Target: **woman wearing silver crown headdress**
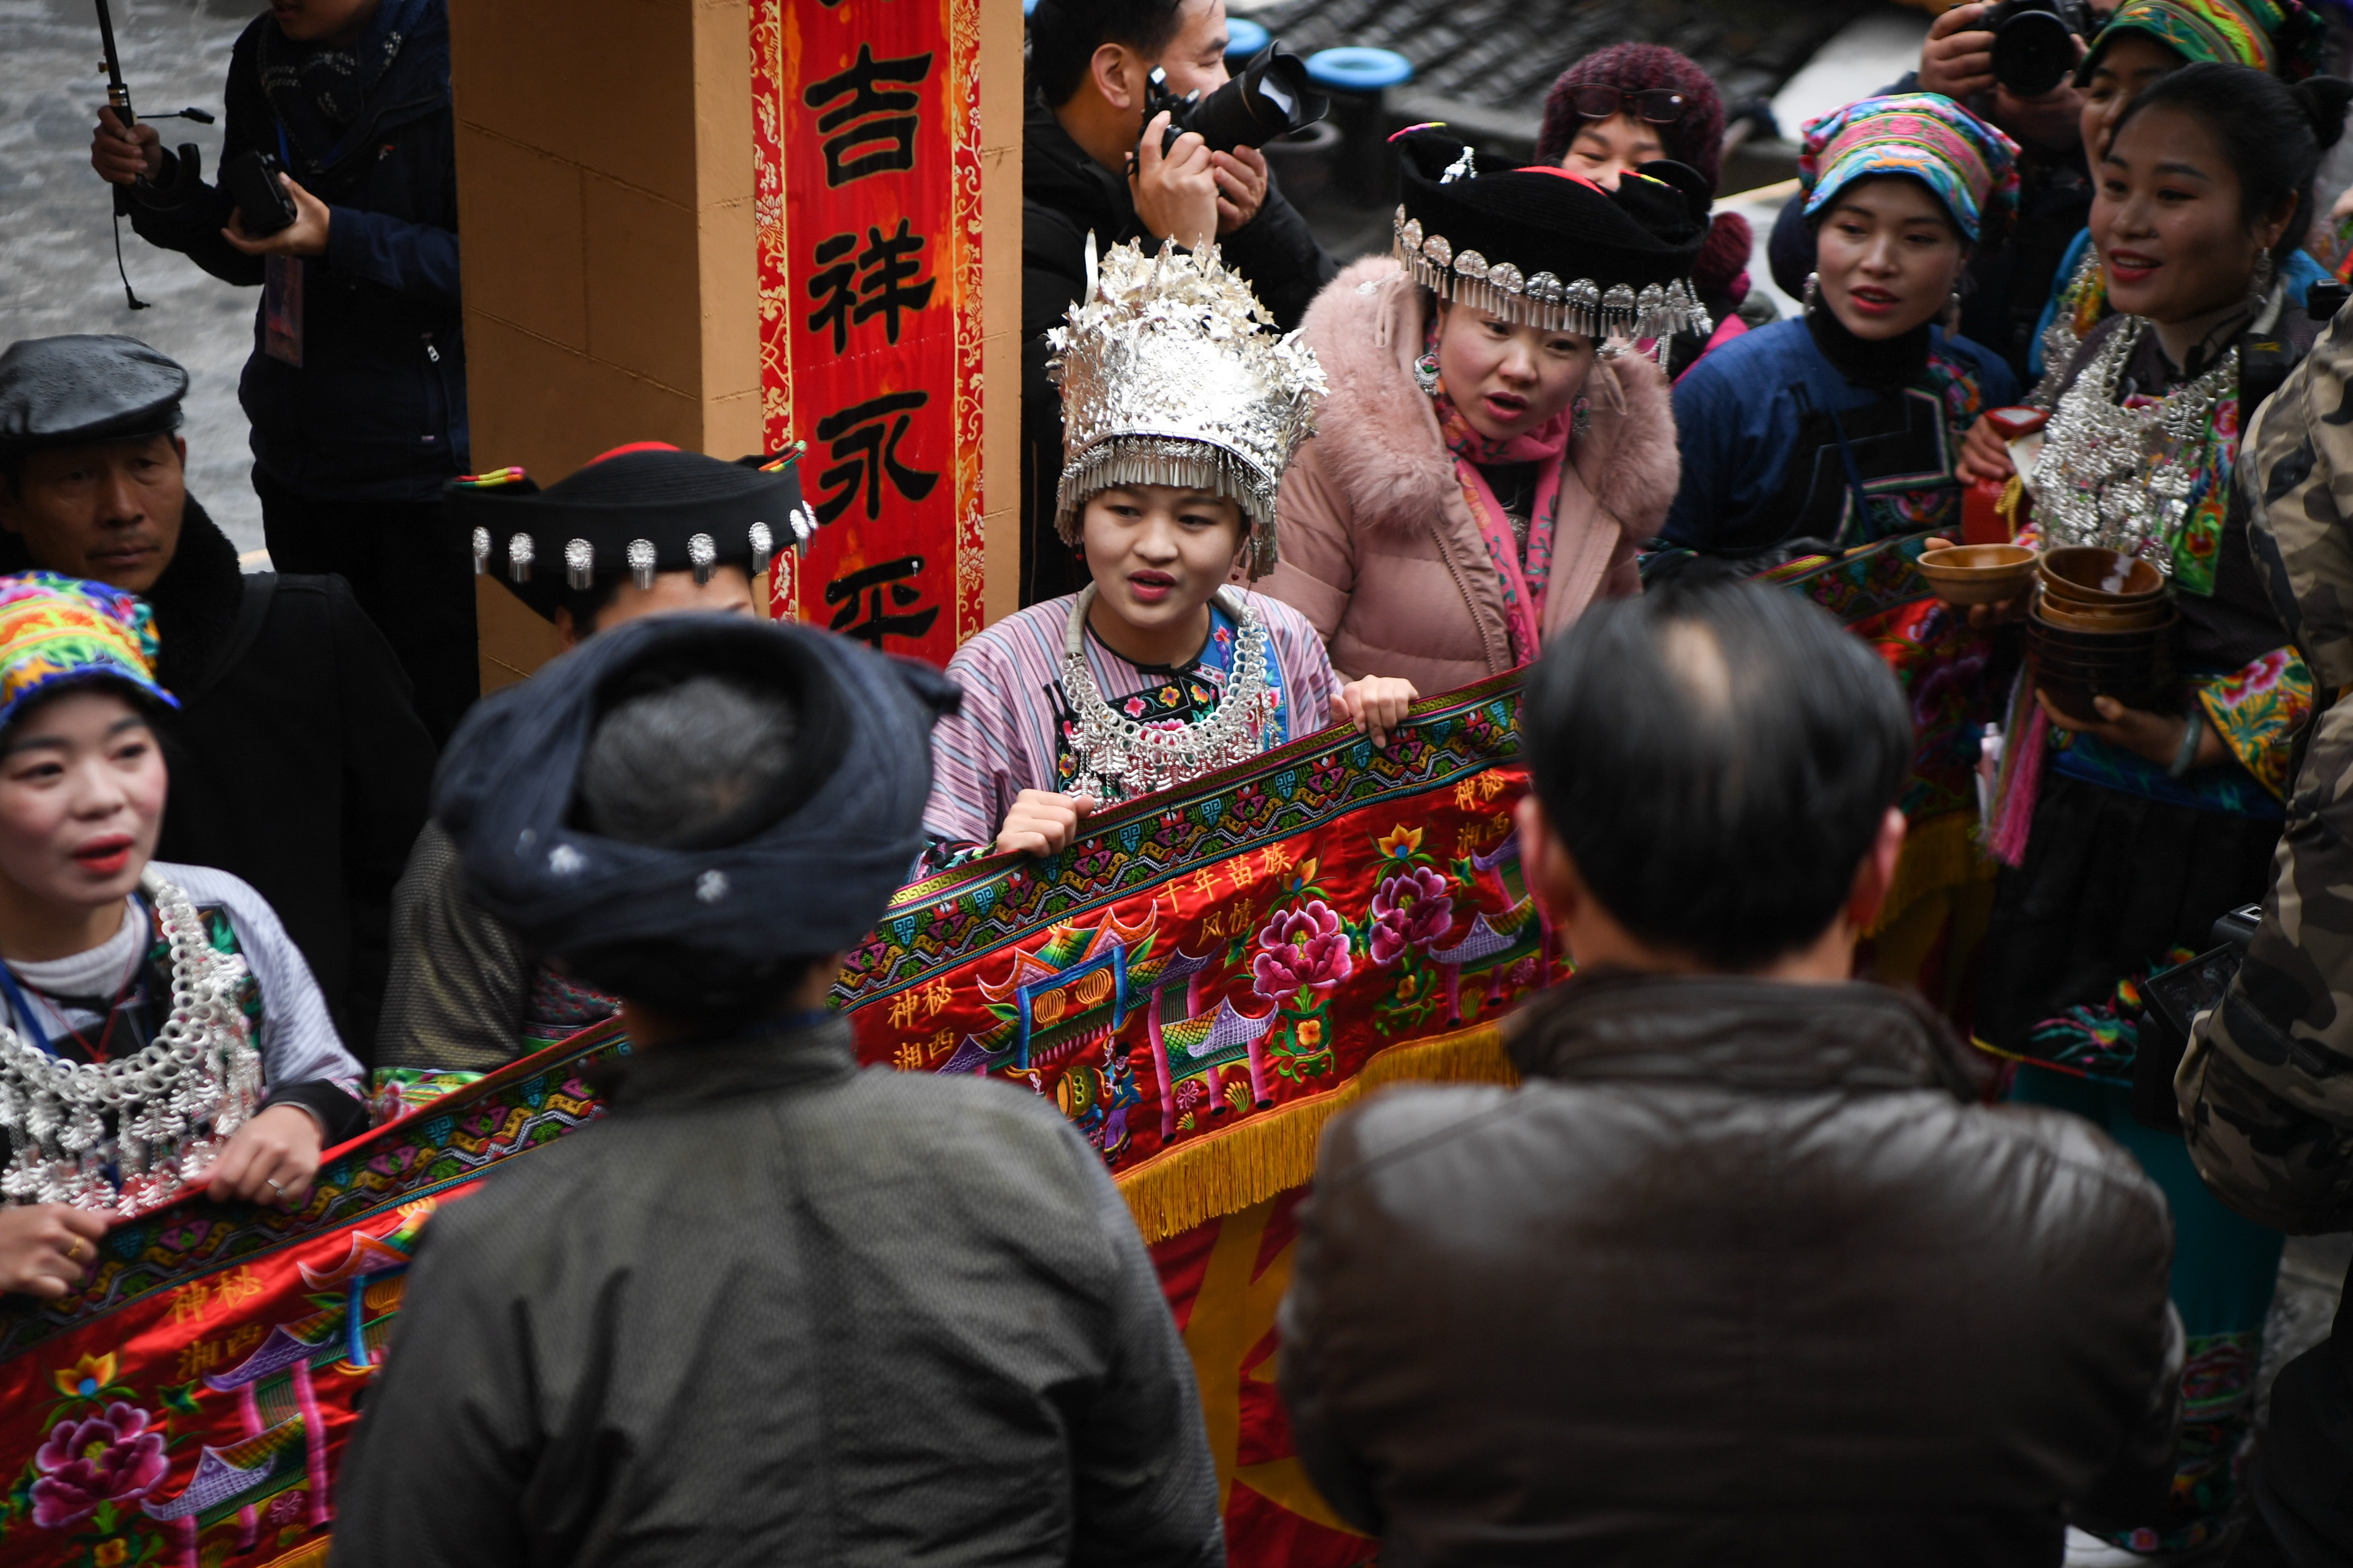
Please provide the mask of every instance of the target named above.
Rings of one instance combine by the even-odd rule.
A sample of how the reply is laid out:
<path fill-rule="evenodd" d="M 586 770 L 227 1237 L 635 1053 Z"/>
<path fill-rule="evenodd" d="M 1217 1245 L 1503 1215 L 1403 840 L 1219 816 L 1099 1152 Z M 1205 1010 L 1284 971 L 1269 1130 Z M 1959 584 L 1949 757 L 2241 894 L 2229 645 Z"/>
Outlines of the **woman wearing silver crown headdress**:
<path fill-rule="evenodd" d="M 1238 569 L 1256 579 L 1275 563 L 1275 487 L 1313 419 L 1324 376 L 1295 335 L 1279 338 L 1249 288 L 1208 253 L 1146 255 L 1132 243 L 1106 251 L 1086 296 L 1050 337 L 1063 401 L 1066 459 L 1058 491 L 1057 525 L 1064 541 L 1080 548 L 1092 582 L 1078 594 L 1047 601 L 997 622 L 959 649 L 947 669 L 965 693 L 961 710 L 934 731 L 934 787 L 923 817 L 929 869 L 989 852 L 1053 853 L 1095 807 L 1168 789 L 1335 722 L 1351 722 L 1383 745 L 1417 693 L 1408 681 L 1374 678 L 1341 683 L 1314 630 L 1291 607 L 1230 583 Z"/>
<path fill-rule="evenodd" d="M 172 700 L 154 683 L 147 607 L 104 584 L 37 574 L 0 579 L 0 1291 L 63 1296 L 92 1273 L 104 1215 L 142 1213 L 190 1190 L 294 1208 L 306 1200 L 322 1149 L 364 1128 L 358 1063 L 342 1047 L 315 981 L 268 904 L 244 882 L 218 870 L 151 861 L 168 786 L 150 714 Z"/>
<path fill-rule="evenodd" d="M 1280 497 L 1283 557 L 1266 591 L 1300 610 L 1326 639 L 1336 668 L 1352 675 L 1381 668 L 1430 691 L 1450 689 L 1533 661 L 1543 642 L 1598 598 L 1635 593 L 1634 547 L 1655 531 L 1675 490 L 1674 429 L 1660 368 L 1615 339 L 1663 344 L 1705 321 L 1687 279 L 1706 236 L 1707 183 L 1683 165 L 1655 162 L 1624 174 L 1611 191 L 1554 166 L 1482 173 L 1461 142 L 1422 132 L 1402 142 L 1405 189 L 1394 227 L 1395 257 L 1356 262 L 1317 296 L 1303 330 L 1333 383 L 1317 434 L 1294 461 Z"/>

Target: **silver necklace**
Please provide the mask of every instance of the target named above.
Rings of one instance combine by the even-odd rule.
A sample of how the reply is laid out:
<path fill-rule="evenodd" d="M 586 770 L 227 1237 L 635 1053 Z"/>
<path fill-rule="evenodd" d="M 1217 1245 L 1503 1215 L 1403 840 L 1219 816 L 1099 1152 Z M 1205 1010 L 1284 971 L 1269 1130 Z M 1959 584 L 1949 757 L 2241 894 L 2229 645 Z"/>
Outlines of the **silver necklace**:
<path fill-rule="evenodd" d="M 171 1015 L 150 1044 L 133 1056 L 77 1065 L 29 1046 L 14 1029 L 0 1025 L 0 1126 L 13 1152 L 0 1177 L 0 1201 L 9 1205 L 63 1203 L 129 1216 L 168 1203 L 208 1167 L 221 1147 L 254 1112 L 261 1089 L 260 1062 L 236 994 L 248 969 L 242 956 L 216 952 L 188 895 L 149 868 L 141 882 L 173 952 Z"/>
<path fill-rule="evenodd" d="M 2126 408 L 2120 399 L 2126 366 L 2149 328 L 2145 319 L 2126 318 L 2058 404 L 2035 467 L 2034 502 L 2047 544 L 2101 545 L 2146 559 L 2169 576 L 2173 549 L 2188 512 L 2198 457 L 2208 438 L 2214 409 L 2222 399 L 2235 395 L 2241 358 L 2234 346 L 2206 372 L 2147 408 Z"/>
<path fill-rule="evenodd" d="M 1187 726 L 1150 727 L 1113 712 L 1103 697 L 1084 655 L 1086 618 L 1098 592 L 1092 583 L 1076 596 L 1065 629 L 1061 681 L 1077 721 L 1077 734 L 1068 737 L 1079 771 L 1072 789 L 1106 802 L 1155 793 L 1260 753 L 1277 702 L 1267 668 L 1267 637 L 1262 619 L 1246 599 L 1221 586 L 1216 599 L 1237 626 L 1237 647 L 1227 685 L 1213 713 Z"/>

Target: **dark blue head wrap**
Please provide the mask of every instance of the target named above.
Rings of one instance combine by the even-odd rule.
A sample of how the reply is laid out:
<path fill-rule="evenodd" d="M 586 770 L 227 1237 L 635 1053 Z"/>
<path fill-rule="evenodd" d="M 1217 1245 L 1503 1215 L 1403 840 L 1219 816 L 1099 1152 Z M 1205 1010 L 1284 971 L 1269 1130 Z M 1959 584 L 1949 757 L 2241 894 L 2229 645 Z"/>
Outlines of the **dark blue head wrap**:
<path fill-rule="evenodd" d="M 460 847 L 468 891 L 535 950 L 555 954 L 586 982 L 661 1008 L 699 1014 L 757 1007 L 814 959 L 849 949 L 871 928 L 921 847 L 921 816 L 931 785 L 930 730 L 956 702 L 956 689 L 938 671 L 797 624 L 699 615 L 643 617 L 591 637 L 526 681 L 485 699 L 457 731 L 437 782 L 434 815 Z M 778 785 L 689 847 L 656 847 L 606 838 L 581 825 L 575 785 L 597 721 L 620 701 L 702 674 L 723 674 L 785 695 L 799 711 L 791 767 Z"/>

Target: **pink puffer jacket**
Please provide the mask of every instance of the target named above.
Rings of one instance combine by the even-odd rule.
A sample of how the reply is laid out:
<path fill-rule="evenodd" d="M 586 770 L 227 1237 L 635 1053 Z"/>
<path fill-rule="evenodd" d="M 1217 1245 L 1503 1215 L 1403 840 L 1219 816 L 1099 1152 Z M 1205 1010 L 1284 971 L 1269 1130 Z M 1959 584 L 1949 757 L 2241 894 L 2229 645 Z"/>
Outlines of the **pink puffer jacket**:
<path fill-rule="evenodd" d="M 1325 638 L 1334 665 L 1347 679 L 1377 675 L 1408 678 L 1427 696 L 1513 668 L 1500 583 L 1441 438 L 1432 404 L 1412 378 L 1432 297 L 1405 279 L 1394 259 L 1372 258 L 1347 268 L 1315 298 L 1303 326 L 1330 383 L 1314 437 L 1299 448 L 1282 483 L 1279 503 L 1281 563 L 1255 587 L 1298 608 Z M 1655 364 L 1631 354 L 1597 363 L 1587 388 L 1590 418 L 1562 479 L 1553 570 L 1540 634 L 1548 639 L 1595 599 L 1638 594 L 1633 551 L 1661 528 L 1680 480 L 1677 446 L 1666 379 Z"/>

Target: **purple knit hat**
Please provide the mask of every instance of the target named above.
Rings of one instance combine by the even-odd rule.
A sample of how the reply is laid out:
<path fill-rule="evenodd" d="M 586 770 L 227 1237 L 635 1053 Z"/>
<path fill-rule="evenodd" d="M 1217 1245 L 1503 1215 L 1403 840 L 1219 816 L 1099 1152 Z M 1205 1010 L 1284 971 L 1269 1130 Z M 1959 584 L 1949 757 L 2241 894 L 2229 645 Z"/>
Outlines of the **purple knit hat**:
<path fill-rule="evenodd" d="M 1698 64 L 1674 49 L 1656 45 L 1627 43 L 1608 47 L 1578 60 L 1557 78 L 1547 96 L 1536 157 L 1541 163 L 1558 164 L 1583 122 L 1570 100 L 1577 87 L 1599 85 L 1631 91 L 1663 88 L 1683 94 L 1688 102 L 1680 121 L 1657 127 L 1666 158 L 1696 169 L 1713 188 L 1719 184 L 1724 129 L 1724 105 L 1715 82 Z"/>

